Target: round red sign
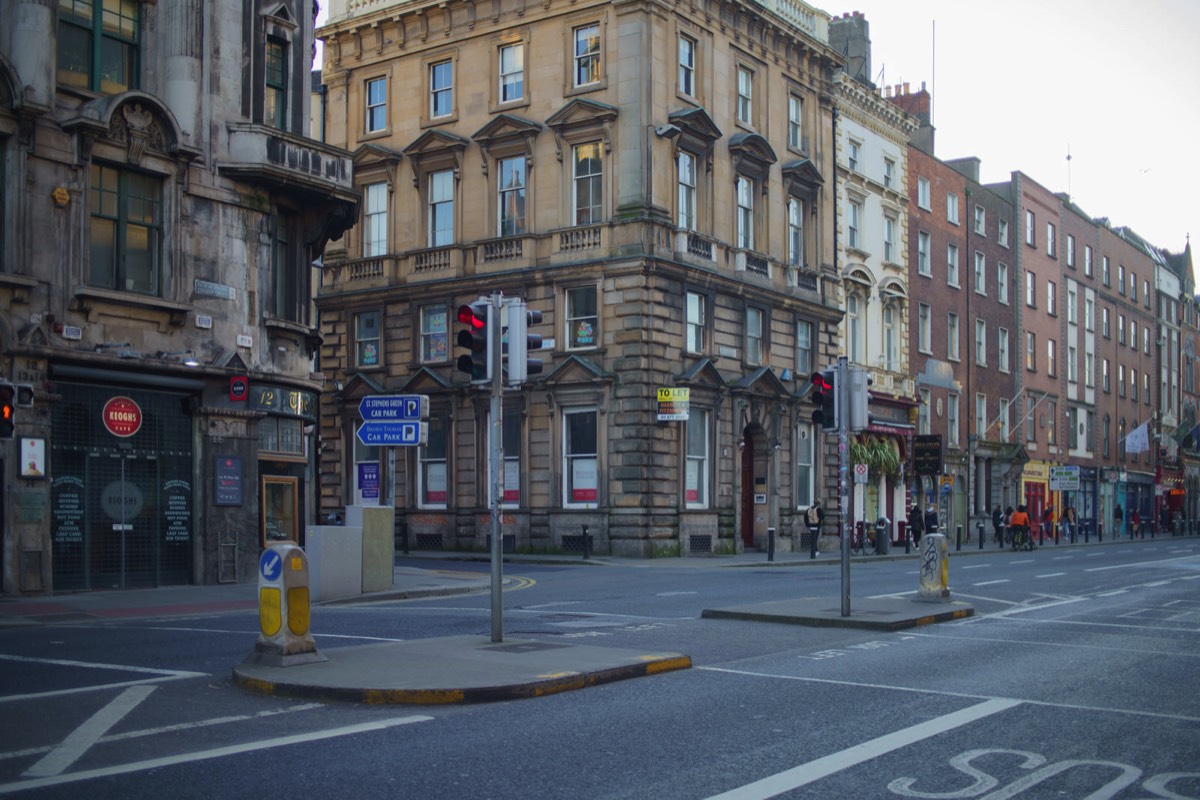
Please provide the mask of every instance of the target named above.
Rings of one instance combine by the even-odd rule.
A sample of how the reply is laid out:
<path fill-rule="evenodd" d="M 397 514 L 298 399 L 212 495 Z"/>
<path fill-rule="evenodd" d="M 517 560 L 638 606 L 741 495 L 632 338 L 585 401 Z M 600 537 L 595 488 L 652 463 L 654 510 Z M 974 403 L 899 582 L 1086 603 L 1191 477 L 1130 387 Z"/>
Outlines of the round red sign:
<path fill-rule="evenodd" d="M 118 437 L 131 437 L 139 431 L 142 423 L 142 411 L 135 401 L 128 397 L 118 396 L 110 399 L 105 405 L 102 412 L 103 423 L 108 431 Z"/>

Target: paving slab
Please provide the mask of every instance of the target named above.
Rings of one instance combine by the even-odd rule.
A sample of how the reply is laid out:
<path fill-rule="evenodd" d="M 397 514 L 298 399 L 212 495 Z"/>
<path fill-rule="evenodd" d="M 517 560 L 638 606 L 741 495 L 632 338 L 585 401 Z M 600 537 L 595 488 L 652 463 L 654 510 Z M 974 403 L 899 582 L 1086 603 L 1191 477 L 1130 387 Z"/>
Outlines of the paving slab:
<path fill-rule="evenodd" d="M 326 661 L 290 666 L 274 666 L 263 663 L 253 654 L 233 671 L 235 683 L 253 692 L 294 697 L 379 704 L 408 704 L 423 705 L 485 702 L 543 696 L 614 681 L 690 668 L 691 658 L 683 654 L 519 639 L 492 642 L 488 636 L 454 636 L 321 650 Z"/>
<path fill-rule="evenodd" d="M 974 615 L 974 607 L 968 603 L 951 599 L 945 600 L 927 600 L 915 594 L 882 598 L 851 598 L 850 616 L 842 616 L 841 597 L 810 597 L 784 600 L 714 609 L 706 609 L 701 613 L 703 618 L 757 621 L 820 627 L 842 627 L 889 631 L 899 630 L 969 617 Z"/>

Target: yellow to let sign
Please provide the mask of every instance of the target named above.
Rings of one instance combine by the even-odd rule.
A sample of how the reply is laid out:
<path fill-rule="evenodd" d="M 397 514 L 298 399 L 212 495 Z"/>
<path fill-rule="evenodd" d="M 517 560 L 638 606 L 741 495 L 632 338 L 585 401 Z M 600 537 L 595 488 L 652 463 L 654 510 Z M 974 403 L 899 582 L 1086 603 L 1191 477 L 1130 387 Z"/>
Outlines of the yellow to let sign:
<path fill-rule="evenodd" d="M 665 387 L 657 389 L 657 400 L 658 408 L 657 421 L 687 420 L 689 415 L 689 404 L 690 390 L 686 388 L 676 388 Z"/>

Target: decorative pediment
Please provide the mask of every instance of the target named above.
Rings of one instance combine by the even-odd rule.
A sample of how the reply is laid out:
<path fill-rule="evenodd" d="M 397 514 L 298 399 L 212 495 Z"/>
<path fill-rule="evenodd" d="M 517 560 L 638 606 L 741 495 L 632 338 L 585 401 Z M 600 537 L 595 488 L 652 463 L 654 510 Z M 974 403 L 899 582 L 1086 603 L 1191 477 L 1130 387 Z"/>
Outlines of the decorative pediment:
<path fill-rule="evenodd" d="M 554 130 L 556 145 L 556 156 L 561 162 L 565 143 L 581 136 L 592 136 L 599 134 L 602 139 L 606 153 L 611 152 L 612 140 L 612 125 L 619 113 L 616 107 L 595 101 L 576 97 L 546 119 L 546 126 Z"/>
<path fill-rule="evenodd" d="M 797 159 L 784 164 L 782 168 L 782 174 L 787 193 L 812 201 L 816 200 L 819 190 L 823 185 L 823 177 L 810 159 Z"/>
<path fill-rule="evenodd" d="M 470 140 L 453 133 L 441 130 L 431 130 L 425 132 L 403 150 L 403 155 L 409 158 L 414 174 L 414 186 L 418 186 L 423 169 L 436 167 L 453 167 L 456 180 L 460 178 L 462 163 L 462 154 L 470 144 Z"/>
<path fill-rule="evenodd" d="M 135 90 L 93 100 L 81 106 L 76 116 L 64 122 L 62 128 L 68 132 L 83 131 L 113 143 L 127 145 L 129 163 L 139 164 L 147 149 L 169 156 L 181 155 L 189 159 L 199 155 L 198 149 L 183 145 L 184 135 L 171 111 L 157 98 L 145 92 Z"/>
<path fill-rule="evenodd" d="M 739 172 L 754 176 L 759 181 L 761 190 L 765 194 L 768 188 L 766 179 L 771 166 L 777 161 L 777 156 L 765 138 L 758 133 L 737 133 L 730 139 L 729 148 L 733 161 L 735 174 Z"/>
<path fill-rule="evenodd" d="M 367 396 L 386 393 L 384 387 L 369 375 L 362 373 L 356 373 L 348 377 L 340 393 L 344 399 L 360 399 Z"/>
<path fill-rule="evenodd" d="M 844 275 L 844 279 L 846 282 L 869 288 L 875 285 L 875 279 L 862 265 L 848 267 Z"/>
<path fill-rule="evenodd" d="M 692 387 L 698 387 L 717 389 L 726 389 L 726 381 L 711 360 L 707 358 L 700 358 L 693 365 L 676 377 L 677 384 Z"/>
<path fill-rule="evenodd" d="M 735 394 L 749 394 L 762 397 L 787 398 L 791 396 L 790 390 L 773 370 L 768 367 L 762 367 L 744 376 L 733 384 L 732 388 Z"/>
<path fill-rule="evenodd" d="M 671 112 L 668 116 L 669 122 L 678 126 L 683 132 L 682 136 L 689 136 L 710 143 L 720 139 L 723 135 L 712 119 L 702 107 L 691 107 Z"/>
<path fill-rule="evenodd" d="M 570 384 L 586 384 L 607 383 L 612 380 L 612 376 L 591 360 L 577 355 L 572 355 L 563 360 L 545 379 L 544 383 L 550 386 L 560 386 Z"/>
<path fill-rule="evenodd" d="M 498 150 L 518 152 L 525 156 L 527 168 L 533 168 L 533 142 L 544 127 L 540 124 L 511 114 L 499 114 L 494 117 L 471 137 L 479 146 L 481 150 L 484 174 L 488 174 L 488 163 L 492 153 Z"/>
<path fill-rule="evenodd" d="M 454 384 L 440 373 L 423 365 L 401 386 L 401 394 L 439 394 L 455 388 Z"/>
<path fill-rule="evenodd" d="M 403 153 L 375 144 L 362 144 L 353 153 L 353 169 L 355 176 L 361 179 L 365 175 L 385 174 L 389 185 L 394 184 L 396 168 L 403 157 Z"/>
<path fill-rule="evenodd" d="M 884 301 L 895 299 L 907 299 L 908 294 L 906 285 L 900 281 L 894 280 L 888 280 L 881 284 L 879 288 L 879 295 Z"/>

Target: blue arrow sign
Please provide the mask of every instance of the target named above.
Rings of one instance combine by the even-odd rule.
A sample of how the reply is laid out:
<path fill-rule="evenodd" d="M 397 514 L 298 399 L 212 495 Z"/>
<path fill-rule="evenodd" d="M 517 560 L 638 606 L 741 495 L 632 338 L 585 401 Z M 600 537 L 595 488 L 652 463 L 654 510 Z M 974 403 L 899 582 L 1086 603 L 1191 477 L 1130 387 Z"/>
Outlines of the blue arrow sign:
<path fill-rule="evenodd" d="M 278 579 L 282 570 L 282 558 L 275 550 L 267 549 L 262 554 L 260 558 L 260 572 L 263 578 L 268 581 L 274 581 Z"/>
<path fill-rule="evenodd" d="M 361 417 L 367 421 L 410 420 L 428 419 L 429 407 L 429 398 L 425 395 L 378 395 L 361 398 L 359 409 Z"/>
<path fill-rule="evenodd" d="M 402 420 L 404 421 L 370 421 L 362 423 L 357 432 L 357 437 L 365 446 L 410 446 L 422 444 L 427 440 L 427 433 L 428 423 L 419 421 Z"/>

